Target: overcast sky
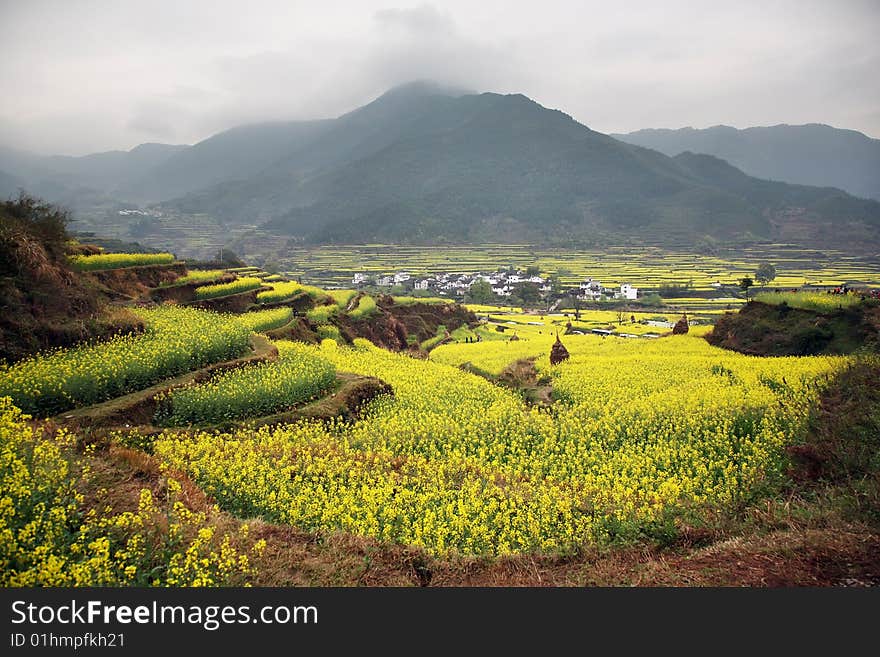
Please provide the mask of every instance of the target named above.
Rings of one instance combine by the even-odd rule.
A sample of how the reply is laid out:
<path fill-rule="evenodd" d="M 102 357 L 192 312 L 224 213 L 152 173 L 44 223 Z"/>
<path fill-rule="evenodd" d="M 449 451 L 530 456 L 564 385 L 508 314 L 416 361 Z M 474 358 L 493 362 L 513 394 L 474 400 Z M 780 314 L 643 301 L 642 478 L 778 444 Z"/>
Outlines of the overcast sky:
<path fill-rule="evenodd" d="M 597 131 L 624 132 L 647 127 L 705 127 L 722 123 L 738 127 L 815 122 L 854 129 L 880 139 L 880 0 L 607 1 L 597 2 L 475 0 L 423 3 L 323 0 L 316 2 L 277 0 L 0 0 L 0 144 L 46 153 L 73 154 L 132 147 L 143 142 L 192 143 L 233 125 L 260 120 L 334 117 L 367 102 L 392 86 L 414 79 L 434 79 L 482 91 L 521 92 L 549 107 L 560 109 Z"/>

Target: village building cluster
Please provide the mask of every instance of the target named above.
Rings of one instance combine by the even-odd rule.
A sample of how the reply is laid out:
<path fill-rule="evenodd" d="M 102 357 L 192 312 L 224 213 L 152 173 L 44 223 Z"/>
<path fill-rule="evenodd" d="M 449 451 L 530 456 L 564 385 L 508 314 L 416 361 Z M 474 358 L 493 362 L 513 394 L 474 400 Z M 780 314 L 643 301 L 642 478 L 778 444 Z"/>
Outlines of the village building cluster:
<path fill-rule="evenodd" d="M 374 286 L 384 289 L 402 285 L 405 289 L 453 297 L 462 297 L 470 291 L 473 285 L 479 282 L 488 283 L 493 293 L 499 297 L 509 297 L 515 294 L 520 287 L 527 284 L 533 285 L 544 299 L 550 296 L 555 292 L 552 283 L 549 279 L 538 275 L 531 275 L 521 270 L 498 270 L 491 273 L 482 273 L 450 272 L 422 278 L 413 276 L 408 272 L 398 272 L 391 274 L 372 275 L 364 273 L 355 273 L 352 279 L 352 285 L 358 288 Z M 588 278 L 577 287 L 556 291 L 558 295 L 572 295 L 584 301 L 615 300 L 636 300 L 639 295 L 639 289 L 629 283 L 624 283 L 617 287 L 608 288 L 592 278 Z"/>
<path fill-rule="evenodd" d="M 609 288 L 604 286 L 598 281 L 588 278 L 579 285 L 577 296 L 581 299 L 589 301 L 597 301 L 605 299 L 611 299 L 636 300 L 638 297 L 638 288 L 629 283 L 623 283 L 617 288 Z"/>

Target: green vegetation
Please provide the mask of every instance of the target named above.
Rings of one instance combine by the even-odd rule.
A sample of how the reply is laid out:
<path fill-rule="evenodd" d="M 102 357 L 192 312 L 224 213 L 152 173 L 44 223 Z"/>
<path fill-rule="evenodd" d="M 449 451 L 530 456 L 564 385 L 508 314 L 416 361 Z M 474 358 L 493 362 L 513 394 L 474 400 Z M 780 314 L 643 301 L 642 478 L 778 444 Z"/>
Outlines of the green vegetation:
<path fill-rule="evenodd" d="M 10 366 L 0 365 L 0 397 L 10 396 L 17 407 L 30 414 L 48 416 L 74 407 L 92 404 L 145 388 L 162 379 L 172 377 L 212 363 L 238 357 L 247 350 L 250 330 L 234 317 L 183 307 L 166 306 L 154 309 L 140 309 L 136 311 L 148 325 L 144 335 L 124 335 L 102 343 L 36 355 Z"/>
<path fill-rule="evenodd" d="M 321 340 L 329 339 L 338 342 L 342 341 L 342 336 L 337 326 L 326 324 L 318 326 L 316 331 L 319 338 Z"/>
<path fill-rule="evenodd" d="M 308 319 L 314 323 L 321 324 L 325 324 L 334 315 L 338 312 L 338 307 L 334 305 L 319 305 L 307 311 L 306 315 Z"/>
<path fill-rule="evenodd" d="M 182 285 L 196 283 L 209 283 L 222 278 L 227 272 L 221 269 L 203 270 L 199 270 L 194 269 L 188 271 L 186 275 L 177 278 L 173 285 Z"/>
<path fill-rule="evenodd" d="M 342 290 L 327 290 L 326 294 L 344 311 L 347 305 L 358 292 L 355 290 L 350 290 L 344 289 Z"/>
<path fill-rule="evenodd" d="M 472 285 L 468 291 L 467 299 L 469 303 L 478 304 L 488 304 L 493 303 L 498 299 L 493 291 L 492 286 L 489 282 L 482 280 L 478 280 Z"/>
<path fill-rule="evenodd" d="M 14 361 L 38 351 L 108 336 L 113 333 L 139 329 L 138 320 L 122 309 L 111 312 L 103 308 L 98 287 L 84 277 L 73 275 L 67 255 L 71 248 L 81 248 L 70 242 L 66 229 L 70 214 L 64 209 L 22 195 L 17 199 L 0 202 L 0 361 Z M 126 313 L 133 321 L 120 323 L 114 319 Z"/>
<path fill-rule="evenodd" d="M 419 303 L 430 304 L 435 304 L 452 303 L 453 299 L 427 296 L 422 297 L 418 296 L 393 296 L 394 303 L 398 305 L 411 305 Z"/>
<path fill-rule="evenodd" d="M 172 467 L 185 470 L 227 510 L 245 517 L 258 516 L 311 531 L 344 531 L 423 548 L 434 555 L 574 554 L 587 545 L 637 541 L 645 537 L 675 541 L 678 521 L 687 521 L 705 508 L 712 517 L 764 498 L 785 482 L 784 444 L 805 431 L 808 411 L 819 399 L 817 382 L 846 365 L 842 358 L 756 359 L 713 348 L 700 338 L 680 335 L 663 341 L 593 340 L 595 348 L 549 370 L 564 399 L 549 413 L 529 408 L 518 394 L 455 368 L 384 351 L 357 339 L 353 349 L 333 345 L 321 351 L 339 370 L 377 377 L 393 386 L 394 395 L 375 398 L 362 418 L 352 423 L 309 423 L 240 431 L 222 438 L 210 433 L 157 439 L 154 451 Z"/>
<path fill-rule="evenodd" d="M 376 301 L 370 296 L 366 295 L 361 297 L 357 307 L 349 312 L 349 316 L 355 319 L 361 319 L 367 317 L 376 312 L 377 308 Z"/>
<path fill-rule="evenodd" d="M 266 415 L 281 411 L 313 398 L 331 387 L 335 381 L 335 368 L 316 348 L 292 342 L 280 341 L 276 343 L 280 353 L 279 360 L 247 366 L 219 374 L 207 382 L 176 389 L 160 398 L 156 418 L 158 424 L 173 425 L 209 424 Z"/>
<path fill-rule="evenodd" d="M 322 302 L 326 300 L 328 296 L 327 291 L 319 287 L 314 286 L 310 285 L 302 285 L 302 291 L 309 295 L 312 300 L 316 302 Z"/>
<path fill-rule="evenodd" d="M 703 129 L 686 128 L 677 130 L 657 129 L 645 129 L 615 137 L 627 142 L 656 150 L 671 156 L 687 151 L 710 154 L 727 161 L 750 175 L 770 180 L 842 189 L 858 197 L 880 199 L 880 145 L 877 141 L 857 132 L 814 123 L 806 125 L 778 125 L 770 127 L 753 127 L 741 130 L 722 125 Z"/>
<path fill-rule="evenodd" d="M 834 294 L 815 292 L 760 292 L 753 297 L 753 301 L 774 305 L 785 304 L 789 307 L 823 312 L 827 312 L 843 308 L 847 308 L 859 304 L 862 300 L 861 296 L 855 293 L 845 294 Z"/>
<path fill-rule="evenodd" d="M 272 289 L 260 292 L 257 296 L 258 303 L 277 303 L 286 301 L 301 293 L 304 289 L 301 284 L 294 282 L 279 282 L 272 284 Z"/>
<path fill-rule="evenodd" d="M 239 322 L 253 332 L 260 333 L 281 327 L 289 323 L 294 315 L 293 309 L 289 307 L 278 308 L 260 311 L 255 311 L 242 314 L 235 317 Z"/>
<path fill-rule="evenodd" d="M 209 285 L 197 288 L 195 292 L 195 300 L 205 300 L 238 294 L 252 290 L 259 289 L 262 285 L 261 279 L 252 277 L 243 277 L 231 282 L 213 285 Z"/>
<path fill-rule="evenodd" d="M 578 263 L 586 272 L 597 266 L 636 283 L 648 278 L 688 289 L 666 308 L 649 310 L 623 303 L 532 312 L 482 305 L 467 310 L 456 306 L 421 307 L 349 290 L 309 290 L 319 304 L 310 311 L 317 327 L 297 316 L 292 303 L 229 317 L 175 304 L 139 312 L 145 333 L 39 354 L 0 368 L 0 511 L 0 533 L 10 535 L 5 582 L 11 585 L 215 584 L 312 582 L 315 569 L 331 570 L 337 583 L 363 579 L 363 541 L 369 541 L 371 578 L 394 560 L 405 584 L 413 578 L 410 554 L 445 583 L 462 577 L 460 555 L 474 555 L 464 578 L 540 569 L 535 576 L 580 583 L 606 576 L 604 567 L 634 558 L 629 575 L 654 581 L 658 562 L 684 581 L 742 553 L 776 570 L 794 561 L 874 565 L 878 533 L 877 386 L 878 302 L 851 294 L 781 294 L 745 304 L 738 315 L 721 314 L 735 302 L 730 286 L 772 260 L 786 276 L 870 280 L 878 274 L 868 259 L 836 260 L 834 254 L 780 256 L 757 250 L 728 261 L 672 256 L 626 263 L 619 252 Z M 95 277 L 72 274 L 64 248 L 95 252 L 88 244 L 59 247 L 61 269 L 38 269 L 53 241 L 34 239 L 39 227 L 0 222 L 0 287 L 10 299 L 30 288 L 30 274 L 57 274 L 60 286 L 97 285 Z M 154 286 L 175 276 L 176 268 L 144 268 L 101 278 L 98 309 L 129 312 L 107 298 L 189 298 L 189 289 L 158 295 Z M 576 276 L 560 265 L 571 253 L 520 253 L 531 267 Z M 659 338 L 649 321 L 676 321 L 687 308 L 690 333 Z M 824 555 L 799 550 L 820 531 L 837 540 Z M 252 331 L 273 331 L 272 335 L 322 342 L 321 348 L 290 342 L 273 343 Z M 570 358 L 552 366 L 548 355 L 559 333 Z M 272 543 L 266 562 L 241 558 L 264 540 Z M 423 266 L 452 268 L 445 249 L 427 255 Z M 27 425 L 13 402 L 52 421 Z M 314 540 L 291 542 L 291 531 L 314 531 Z M 252 306 L 250 294 L 229 303 L 243 312 Z M 253 536 L 224 534 L 236 525 L 249 527 Z M 130 511 L 110 513 L 108 494 Z M 109 403 L 62 413 L 64 409 L 113 398 Z M 739 561 L 725 572 L 734 579 L 745 569 Z M 428 359 L 411 357 L 420 346 L 433 351 Z M 470 252 L 474 259 L 489 258 L 489 247 Z M 167 508 L 156 505 L 155 491 L 162 491 Z M 822 582 L 838 583 L 837 569 Z M 728 290 L 708 289 L 717 280 Z M 354 305 L 352 322 L 342 313 Z M 153 423 L 167 426 L 157 437 Z"/>
<path fill-rule="evenodd" d="M 776 268 L 771 263 L 762 263 L 757 270 L 755 276 L 756 280 L 763 286 L 775 279 L 777 274 Z"/>
<path fill-rule="evenodd" d="M 797 223 L 780 211 L 793 205 L 842 230 L 829 233 L 833 239 L 862 234 L 869 240 L 880 223 L 880 204 L 826 188 L 801 186 L 752 178 L 718 158 L 686 152 L 670 157 L 626 144 L 581 125 L 565 114 L 544 107 L 522 95 L 468 94 L 457 97 L 412 88 L 394 91 L 365 108 L 325 124 L 323 137 L 295 151 L 301 176 L 295 185 L 273 163 L 284 159 L 269 160 L 244 179 L 168 204 L 187 214 L 205 214 L 235 223 L 243 217 L 272 216 L 264 228 L 273 235 L 304 235 L 313 243 L 359 244 L 388 243 L 477 243 L 504 240 L 532 245 L 585 246 L 629 240 L 692 248 L 699 242 L 748 243 L 772 235 L 771 221 Z M 584 207 L 590 208 L 590 224 L 584 222 Z M 341 155 L 361 148 L 356 159 Z M 498 216 L 506 217 L 500 230 Z M 411 100 L 401 102 L 401 92 Z"/>
<path fill-rule="evenodd" d="M 846 300 L 845 295 L 820 295 L 817 303 L 807 295 L 798 302 L 795 294 L 780 294 L 777 303 L 766 303 L 755 301 L 748 304 L 737 313 L 727 313 L 717 319 L 713 330 L 706 338 L 712 344 L 745 353 L 766 356 L 833 354 L 848 354 L 858 350 L 877 350 L 880 346 L 880 337 L 877 332 L 877 318 L 873 311 L 874 302 L 833 305 L 826 302 L 828 298 Z M 796 305 L 789 305 L 786 298 L 791 296 Z"/>
<path fill-rule="evenodd" d="M 451 245 L 435 248 L 404 245 L 324 246 L 287 246 L 280 255 L 293 275 L 318 285 L 330 287 L 347 287 L 356 272 L 375 276 L 404 269 L 419 278 L 455 271 L 492 272 L 505 262 L 522 269 L 536 261 L 543 272 L 558 272 L 559 284 L 569 288 L 577 285 L 589 276 L 611 288 L 627 281 L 648 294 L 665 285 L 683 285 L 692 281 L 688 296 L 731 297 L 739 294 L 738 280 L 745 276 L 752 276 L 762 262 L 774 261 L 778 270 L 772 285 L 787 289 L 804 286 L 837 286 L 845 284 L 880 286 L 880 261 L 874 256 L 858 256 L 831 249 L 818 250 L 793 247 L 789 244 L 763 244 L 742 248 L 720 249 L 712 255 L 698 254 L 686 249 L 668 250 L 652 244 L 638 247 L 612 246 L 601 248 L 542 248 L 525 245 L 491 244 Z"/>
<path fill-rule="evenodd" d="M 174 255 L 169 253 L 109 253 L 107 254 L 81 255 L 70 256 L 70 261 L 73 268 L 83 272 L 153 265 L 170 264 L 175 261 Z"/>
<path fill-rule="evenodd" d="M 113 487 L 94 490 L 86 473 L 91 465 L 109 465 L 90 447 L 85 455 L 76 446 L 77 436 L 63 429 L 56 431 L 37 429 L 5 398 L 0 398 L 0 523 L 0 562 L 0 587 L 212 586 L 242 584 L 252 572 L 248 558 L 258 556 L 259 548 L 249 555 L 237 550 L 226 531 L 216 532 L 207 513 L 190 509 L 184 504 L 181 483 L 169 472 L 164 478 L 164 494 L 155 497 L 149 486 L 133 485 L 133 498 L 123 500 L 131 510 L 116 509 L 110 502 L 120 498 Z M 118 488 L 132 490 L 132 480 L 139 481 L 150 474 L 142 471 Z"/>

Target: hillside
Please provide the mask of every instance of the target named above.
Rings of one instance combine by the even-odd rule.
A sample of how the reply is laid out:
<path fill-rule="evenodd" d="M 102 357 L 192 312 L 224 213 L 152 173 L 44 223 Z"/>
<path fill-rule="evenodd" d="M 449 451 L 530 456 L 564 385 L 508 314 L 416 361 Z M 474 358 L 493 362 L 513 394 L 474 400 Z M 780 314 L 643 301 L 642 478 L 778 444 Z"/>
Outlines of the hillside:
<path fill-rule="evenodd" d="M 860 349 L 880 350 L 880 304 L 874 303 L 857 304 L 849 307 L 820 310 L 793 307 L 787 304 L 770 304 L 753 300 L 736 313 L 727 313 L 718 319 L 712 331 L 705 337 L 710 344 L 750 355 L 767 356 L 802 356 L 824 354 L 833 355 L 848 354 Z"/>
<path fill-rule="evenodd" d="M 77 157 L 63 156 L 43 156 L 0 146 L 0 171 L 15 179 L 15 188 L 22 187 L 30 194 L 77 208 L 90 209 L 101 202 L 109 200 L 117 202 L 127 199 L 125 187 L 144 176 L 187 146 L 147 143 L 125 151 L 110 151 Z M 0 186 L 0 197 L 6 198 L 13 194 L 7 187 Z"/>
<path fill-rule="evenodd" d="M 276 144 L 287 144 L 283 130 L 304 130 L 303 138 L 298 144 L 290 144 L 283 153 L 273 150 L 263 157 L 263 163 L 237 175 L 227 175 L 212 185 L 198 188 L 174 200 L 168 192 L 162 197 L 171 200 L 162 205 L 172 210 L 187 213 L 206 213 L 230 223 L 270 220 L 288 212 L 293 208 L 313 202 L 313 194 L 304 188 L 309 179 L 368 156 L 392 144 L 428 111 L 466 92 L 423 81 L 408 84 L 395 88 L 370 103 L 337 118 L 313 124 L 293 123 L 287 128 L 281 125 L 265 126 L 267 141 Z M 233 131 L 228 131 L 192 147 L 194 153 L 215 139 L 225 143 Z M 160 167 L 153 176 L 167 176 L 166 167 Z M 237 153 L 229 152 L 225 157 L 234 158 Z M 206 162 L 197 162 L 199 166 L 213 166 Z M 179 159 L 191 157 L 188 152 Z"/>
<path fill-rule="evenodd" d="M 33 352 L 71 345 L 84 341 L 108 337 L 120 331 L 137 331 L 143 328 L 142 322 L 123 307 L 109 307 L 107 291 L 94 280 L 76 274 L 68 261 L 68 236 L 64 228 L 69 216 L 61 209 L 24 197 L 14 201 L 0 202 L 0 322 L 0 362 L 17 360 Z"/>
<path fill-rule="evenodd" d="M 871 138 L 857 131 L 840 129 L 820 124 L 782 125 L 739 129 L 722 125 L 701 129 L 686 128 L 676 129 L 647 129 L 612 136 L 625 142 L 657 150 L 671 156 L 687 151 L 712 155 L 723 159 L 755 177 L 808 185 L 837 187 L 858 197 L 880 199 L 880 140 Z"/>
<path fill-rule="evenodd" d="M 783 359 L 748 356 L 708 345 L 696 324 L 688 334 L 649 338 L 564 334 L 567 359 L 550 364 L 555 317 L 508 316 L 482 322 L 462 306 L 302 285 L 251 266 L 191 271 L 170 253 L 108 253 L 66 240 L 63 212 L 33 201 L 6 204 L 0 232 L 4 281 L 34 298 L 91 292 L 92 310 L 126 309 L 141 326 L 0 364 L 0 419 L 5 451 L 0 476 L 9 491 L 3 528 L 15 538 L 0 581 L 4 586 L 443 585 L 876 585 L 880 551 L 877 512 L 878 363 L 870 354 Z M 873 291 L 854 294 L 778 293 L 792 309 L 756 303 L 785 318 L 801 308 L 876 310 Z M 838 353 L 870 348 L 864 335 L 855 339 Z M 439 352 L 461 355 L 456 366 Z M 510 337 L 499 325 L 519 326 Z"/>
<path fill-rule="evenodd" d="M 227 130 L 177 152 L 153 168 L 127 180 L 118 192 L 124 197 L 146 202 L 154 202 L 173 198 L 223 182 L 246 178 L 264 169 L 321 134 L 326 128 L 326 121 L 296 121 L 246 125 Z"/>
<path fill-rule="evenodd" d="M 143 145 L 128 152 L 103 153 L 81 158 L 46 158 L 0 149 L 0 167 L 7 187 L 19 179 L 47 199 L 66 203 L 77 216 L 87 216 L 86 228 L 124 239 L 165 239 L 163 249 L 188 239 L 187 226 L 212 240 L 257 227 L 265 234 L 318 243 L 445 243 L 510 242 L 555 245 L 647 244 L 684 248 L 718 240 L 730 244 L 776 241 L 812 246 L 877 249 L 880 203 L 856 198 L 827 184 L 836 178 L 817 178 L 824 186 L 812 187 L 758 179 L 717 158 L 675 153 L 675 158 L 595 132 L 561 111 L 548 109 L 520 94 L 474 93 L 419 81 L 394 88 L 372 102 L 335 119 L 268 123 L 234 127 L 190 147 Z M 121 199 L 152 204 L 157 221 L 119 216 Z"/>
<path fill-rule="evenodd" d="M 203 190 L 164 205 L 184 213 L 206 213 L 232 221 L 242 218 L 265 220 L 268 231 L 323 243 L 476 242 L 508 241 L 542 243 L 603 243 L 646 239 L 665 244 L 691 245 L 706 236 L 732 241 L 792 237 L 809 243 L 831 224 L 855 225 L 852 233 L 864 238 L 880 221 L 880 204 L 859 202 L 839 190 L 775 184 L 752 178 L 728 166 L 725 171 L 703 172 L 703 162 L 669 158 L 655 151 L 629 146 L 581 125 L 562 112 L 550 110 L 521 95 L 473 94 L 451 96 L 418 87 L 396 90 L 329 126 L 324 134 L 286 159 L 247 179 Z"/>

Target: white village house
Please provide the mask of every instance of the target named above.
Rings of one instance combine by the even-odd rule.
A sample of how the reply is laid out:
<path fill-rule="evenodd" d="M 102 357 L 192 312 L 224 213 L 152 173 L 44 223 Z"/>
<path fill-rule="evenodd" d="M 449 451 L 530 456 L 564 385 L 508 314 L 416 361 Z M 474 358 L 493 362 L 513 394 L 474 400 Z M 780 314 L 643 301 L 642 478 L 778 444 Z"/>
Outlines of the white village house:
<path fill-rule="evenodd" d="M 603 288 L 600 282 L 590 278 L 580 284 L 579 289 L 579 297 L 584 299 L 597 300 L 603 296 Z"/>
<path fill-rule="evenodd" d="M 624 283 L 620 285 L 620 290 L 617 296 L 624 299 L 631 300 L 636 300 L 638 297 L 638 288 L 634 287 L 629 283 Z"/>

